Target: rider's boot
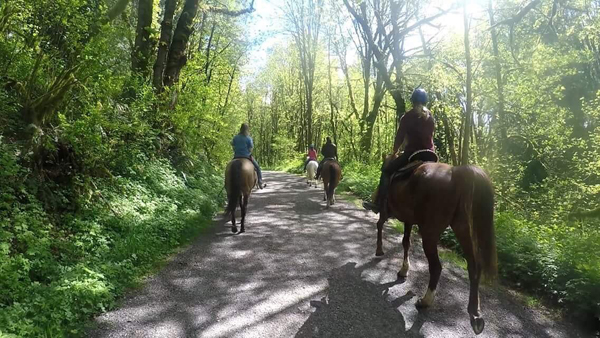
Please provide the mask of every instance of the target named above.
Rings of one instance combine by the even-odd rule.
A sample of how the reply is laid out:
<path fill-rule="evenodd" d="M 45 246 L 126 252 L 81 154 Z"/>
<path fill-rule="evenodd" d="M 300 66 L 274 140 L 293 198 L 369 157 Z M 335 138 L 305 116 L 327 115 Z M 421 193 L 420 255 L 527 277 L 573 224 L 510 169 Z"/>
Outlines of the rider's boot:
<path fill-rule="evenodd" d="M 261 181 L 258 182 L 258 186 L 260 189 L 264 189 L 267 185 L 268 184 L 264 183 L 265 182 L 261 180 Z"/>
<path fill-rule="evenodd" d="M 380 180 L 377 197 L 374 202 L 370 202 L 366 201 L 363 202 L 363 207 L 368 210 L 372 211 L 377 214 L 384 208 L 387 201 L 387 195 L 389 183 L 389 178 L 386 174 L 382 173 Z"/>

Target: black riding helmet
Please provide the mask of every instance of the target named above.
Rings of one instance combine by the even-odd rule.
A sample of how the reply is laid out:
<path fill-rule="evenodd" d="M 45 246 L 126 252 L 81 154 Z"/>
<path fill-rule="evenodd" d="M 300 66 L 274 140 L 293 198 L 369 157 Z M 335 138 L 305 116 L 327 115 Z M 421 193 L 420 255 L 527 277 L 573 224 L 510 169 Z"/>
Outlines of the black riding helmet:
<path fill-rule="evenodd" d="M 420 104 L 424 105 L 427 104 L 428 100 L 428 96 L 427 92 L 423 89 L 419 87 L 413 91 L 413 92 L 410 99 L 413 104 Z"/>

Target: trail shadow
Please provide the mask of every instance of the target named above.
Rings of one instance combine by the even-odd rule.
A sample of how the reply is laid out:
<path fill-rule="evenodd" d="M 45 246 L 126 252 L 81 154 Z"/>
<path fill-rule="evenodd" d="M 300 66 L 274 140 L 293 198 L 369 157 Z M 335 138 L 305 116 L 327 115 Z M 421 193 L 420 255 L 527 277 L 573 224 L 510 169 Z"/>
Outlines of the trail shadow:
<path fill-rule="evenodd" d="M 387 290 L 399 282 L 393 282 L 382 284 L 377 284 L 362 279 L 361 274 L 371 264 L 367 264 L 357 268 L 355 262 L 349 262 L 341 267 L 333 270 L 328 278 L 327 296 L 318 301 L 313 300 L 309 303 L 316 309 L 297 332 L 295 337 L 299 338 L 314 337 L 423 337 L 419 331 L 425 320 L 423 316 L 416 321 L 409 330 L 405 329 L 406 324 L 402 313 L 395 308 L 414 298 L 415 294 L 410 291 L 405 295 L 391 302 L 387 301 Z"/>
<path fill-rule="evenodd" d="M 467 314 L 468 284 L 465 270 L 444 268 L 434 307 L 421 313 L 415 309 L 414 302 L 425 289 L 429 278 L 428 267 L 418 239 L 412 242 L 411 257 L 413 264 L 408 280 L 396 281 L 396 274 L 402 263 L 401 235 L 386 227 L 384 239 L 385 256 L 375 259 L 376 229 L 374 216 L 345 203 L 336 204 L 328 211 L 322 211 L 322 189 L 310 189 L 299 178 L 281 173 L 266 172 L 267 189 L 254 192 L 250 198 L 245 233 L 241 235 L 231 234 L 229 220 L 217 215 L 212 228 L 171 259 L 159 273 L 147 279 L 144 287 L 130 292 L 119 307 L 96 318 L 97 326 L 86 333 L 85 337 L 245 337 L 413 337 L 473 337 Z M 532 311 L 510 305 L 505 293 L 483 291 L 482 308 L 488 319 L 483 337 L 566 337 L 580 337 L 571 331 L 536 315 Z"/>

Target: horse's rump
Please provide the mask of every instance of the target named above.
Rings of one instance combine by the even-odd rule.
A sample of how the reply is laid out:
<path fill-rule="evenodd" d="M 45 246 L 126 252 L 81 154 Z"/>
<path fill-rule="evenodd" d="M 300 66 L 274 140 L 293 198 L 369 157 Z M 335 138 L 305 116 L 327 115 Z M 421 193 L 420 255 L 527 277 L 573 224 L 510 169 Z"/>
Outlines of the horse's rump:
<path fill-rule="evenodd" d="M 457 198 L 456 193 L 453 187 L 452 176 L 452 167 L 443 163 L 428 162 L 422 163 L 414 162 L 417 167 L 410 170 L 407 179 L 397 179 L 392 182 L 389 191 L 388 204 L 391 215 L 401 221 L 416 224 L 423 224 L 427 222 L 444 222 L 449 225 L 453 217 L 457 204 Z"/>
<path fill-rule="evenodd" d="M 333 204 L 334 198 L 334 193 L 336 188 L 340 181 L 341 177 L 341 167 L 336 160 L 329 160 L 323 165 L 322 172 L 322 176 L 326 195 L 328 201 L 328 205 Z"/>
<path fill-rule="evenodd" d="M 225 180 L 225 186 L 228 198 L 227 212 L 235 211 L 240 195 L 249 195 L 257 180 L 257 175 L 254 166 L 250 160 L 245 158 L 237 158 L 230 161 L 226 167 Z"/>
<path fill-rule="evenodd" d="M 327 161 L 323 164 L 322 172 L 321 176 L 322 176 L 324 182 L 331 183 L 337 185 L 340 179 L 341 175 L 341 167 L 336 160 L 331 159 Z"/>

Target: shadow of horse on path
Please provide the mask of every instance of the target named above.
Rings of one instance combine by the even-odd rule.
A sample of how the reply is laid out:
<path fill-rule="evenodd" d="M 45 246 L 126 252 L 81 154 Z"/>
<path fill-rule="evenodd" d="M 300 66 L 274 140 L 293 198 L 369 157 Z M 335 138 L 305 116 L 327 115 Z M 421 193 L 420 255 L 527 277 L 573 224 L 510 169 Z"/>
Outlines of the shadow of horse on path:
<path fill-rule="evenodd" d="M 419 332 L 425 321 L 425 316 L 418 316 L 411 328 L 407 330 L 403 315 L 396 308 L 416 296 L 411 290 L 391 303 L 387 299 L 387 289 L 404 281 L 400 280 L 383 284 L 376 284 L 362 279 L 361 275 L 363 271 L 376 264 L 379 260 L 374 258 L 372 261 L 358 268 L 354 262 L 350 262 L 339 268 L 333 270 L 328 280 L 329 286 L 326 296 L 319 301 L 313 300 L 310 304 L 314 311 L 295 335 L 296 338 L 321 337 L 425 337 Z"/>

